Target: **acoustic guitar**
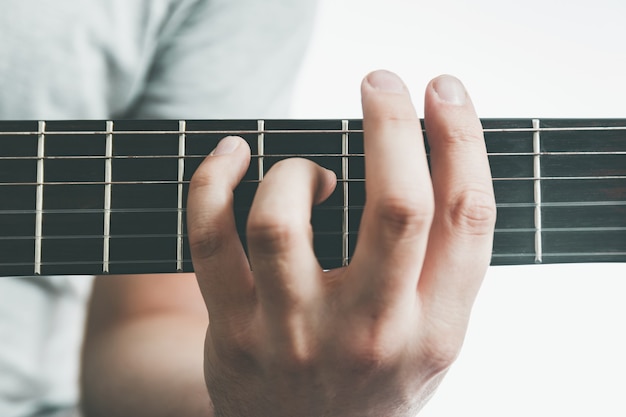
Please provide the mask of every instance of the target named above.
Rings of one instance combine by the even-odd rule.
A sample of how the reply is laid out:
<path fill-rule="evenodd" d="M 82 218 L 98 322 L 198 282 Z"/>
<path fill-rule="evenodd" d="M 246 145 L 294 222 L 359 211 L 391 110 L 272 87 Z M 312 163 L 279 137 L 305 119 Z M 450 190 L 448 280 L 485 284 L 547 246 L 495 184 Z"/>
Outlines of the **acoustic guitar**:
<path fill-rule="evenodd" d="M 330 268 L 348 264 L 355 246 L 360 218 L 365 201 L 362 121 L 358 120 L 242 120 L 128 121 L 0 121 L 0 276 L 147 273 L 192 271 L 185 224 L 186 194 L 191 176 L 206 154 L 226 135 L 239 134 L 249 142 L 253 155 L 249 171 L 235 192 L 235 215 L 244 246 L 246 215 L 258 183 L 275 161 L 292 156 L 307 157 L 336 172 L 339 184 L 329 200 L 313 209 L 314 248 L 323 267 Z M 584 262 L 626 262 L 626 119 L 594 120 L 487 119 L 482 121 L 493 177 L 498 213 L 491 264 L 503 265 Z"/>

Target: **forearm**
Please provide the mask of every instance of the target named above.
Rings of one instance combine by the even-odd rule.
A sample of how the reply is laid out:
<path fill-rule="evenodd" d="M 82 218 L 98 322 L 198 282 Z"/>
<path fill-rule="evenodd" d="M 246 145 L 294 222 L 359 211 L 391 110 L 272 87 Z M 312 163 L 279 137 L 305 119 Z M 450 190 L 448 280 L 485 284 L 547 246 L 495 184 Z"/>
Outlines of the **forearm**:
<path fill-rule="evenodd" d="M 175 315 L 163 313 L 138 317 L 96 332 L 88 332 L 84 350 L 81 382 L 82 388 L 82 403 L 86 417 L 148 416 L 153 417 L 164 416 L 201 417 L 214 416 L 203 376 L 203 348 L 207 322 L 184 314 Z"/>

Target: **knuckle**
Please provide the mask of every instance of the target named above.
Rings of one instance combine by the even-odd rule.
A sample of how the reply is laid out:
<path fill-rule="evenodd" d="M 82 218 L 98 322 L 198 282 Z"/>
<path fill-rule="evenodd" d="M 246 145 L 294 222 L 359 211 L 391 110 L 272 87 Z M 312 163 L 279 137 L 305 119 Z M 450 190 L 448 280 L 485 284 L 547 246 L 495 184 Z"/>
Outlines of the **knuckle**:
<path fill-rule="evenodd" d="M 391 125 L 399 125 L 403 127 L 408 127 L 414 130 L 421 130 L 422 126 L 420 121 L 417 117 L 413 109 L 405 107 L 401 108 L 397 108 L 390 109 L 386 112 L 381 112 L 381 115 L 379 117 L 379 122 Z"/>
<path fill-rule="evenodd" d="M 317 355 L 311 350 L 297 349 L 293 348 L 283 352 L 277 357 L 275 359 L 280 365 L 284 369 L 292 371 L 297 371 L 299 372 L 313 369 L 317 361 Z"/>
<path fill-rule="evenodd" d="M 213 189 L 223 182 L 224 174 L 216 171 L 215 166 L 205 160 L 200 165 L 194 172 L 191 178 L 189 186 L 189 193 L 194 192 L 200 189 L 206 189 L 204 188 Z"/>
<path fill-rule="evenodd" d="M 403 197 L 391 197 L 382 199 L 377 207 L 377 217 L 383 228 L 395 236 L 412 235 L 429 228 L 433 218 L 434 212 L 434 206 L 430 200 L 418 201 Z"/>
<path fill-rule="evenodd" d="M 290 157 L 288 158 L 282 159 L 276 162 L 269 171 L 268 173 L 276 171 L 280 169 L 287 169 L 300 168 L 301 166 L 313 164 L 311 163 L 313 162 L 305 158 L 299 157 Z"/>
<path fill-rule="evenodd" d="M 477 126 L 459 126 L 449 127 L 445 134 L 443 136 L 443 140 L 450 144 L 467 143 L 484 143 L 484 137 L 479 123 Z"/>
<path fill-rule="evenodd" d="M 207 220 L 202 227 L 188 227 L 188 240 L 191 252 L 199 259 L 209 259 L 215 256 L 219 251 L 222 246 L 224 239 L 224 234 L 219 226 L 215 224 L 210 220 Z"/>
<path fill-rule="evenodd" d="M 426 339 L 422 347 L 422 351 L 424 363 L 436 374 L 446 370 L 456 361 L 460 351 L 460 343 L 454 335 L 440 335 L 435 339 Z"/>
<path fill-rule="evenodd" d="M 302 157 L 288 157 L 275 162 L 270 168 L 265 176 L 265 181 L 269 178 L 277 179 L 273 177 L 290 176 L 311 169 L 317 166 L 313 161 Z"/>
<path fill-rule="evenodd" d="M 232 208 L 232 192 L 223 192 L 222 187 L 218 187 L 217 180 L 210 170 L 199 168 L 191 178 L 188 199 L 187 228 L 189 246 L 194 256 L 205 259 L 213 257 L 222 246 L 226 233 L 223 224 L 223 210 Z M 210 208 L 206 204 L 206 200 L 210 200 Z M 210 198 L 206 198 L 207 194 L 210 194 Z"/>
<path fill-rule="evenodd" d="M 281 325 L 282 329 L 279 340 L 275 340 L 274 346 L 270 349 L 265 349 L 271 353 L 271 363 L 289 372 L 294 371 L 300 372 L 312 369 L 319 361 L 320 357 L 319 352 L 319 344 L 314 335 L 309 318 L 304 315 L 296 314 Z"/>
<path fill-rule="evenodd" d="M 451 222 L 453 229 L 465 234 L 476 235 L 482 235 L 491 234 L 495 225 L 496 215 L 496 206 L 493 194 L 484 191 L 466 190 L 459 194 L 454 198 L 449 206 L 449 210 Z"/>
<path fill-rule="evenodd" d="M 373 342 L 356 348 L 349 360 L 353 367 L 358 370 L 367 372 L 370 371 L 383 369 L 389 366 L 393 356 L 387 347 L 379 343 Z"/>
<path fill-rule="evenodd" d="M 209 174 L 206 169 L 202 169 L 200 166 L 194 173 L 190 181 L 190 191 L 206 186 L 210 186 L 213 183 L 212 178 Z"/>
<path fill-rule="evenodd" d="M 230 328 L 226 331 L 220 331 L 218 336 L 214 337 L 212 340 L 216 355 L 223 361 L 233 364 L 241 364 L 253 361 L 256 353 L 258 344 L 251 332 L 245 331 L 239 328 Z"/>
<path fill-rule="evenodd" d="M 301 233 L 302 229 L 296 227 L 287 219 L 278 217 L 276 214 L 258 215 L 251 214 L 247 226 L 247 234 L 248 242 L 253 245 L 271 252 L 283 251 L 291 247 Z"/>
<path fill-rule="evenodd" d="M 367 373 L 373 371 L 377 371 L 391 367 L 398 361 L 404 347 L 404 339 L 388 327 L 378 323 L 378 325 L 372 326 L 364 326 L 351 335 L 349 346 L 346 352 L 347 356 L 344 361 L 352 367 L 355 371 Z"/>
<path fill-rule="evenodd" d="M 363 99 L 364 123 L 366 130 L 377 125 L 386 124 L 399 124 L 403 126 L 409 125 L 421 127 L 421 123 L 411 102 L 409 95 L 388 94 L 380 91 L 372 92 L 366 95 L 367 99 Z"/>
<path fill-rule="evenodd" d="M 378 132 L 390 132 L 405 131 L 420 132 L 423 126 L 412 108 L 399 108 L 396 106 L 386 106 L 368 113 L 367 117 L 363 119 L 364 129 L 368 134 L 375 134 Z"/>

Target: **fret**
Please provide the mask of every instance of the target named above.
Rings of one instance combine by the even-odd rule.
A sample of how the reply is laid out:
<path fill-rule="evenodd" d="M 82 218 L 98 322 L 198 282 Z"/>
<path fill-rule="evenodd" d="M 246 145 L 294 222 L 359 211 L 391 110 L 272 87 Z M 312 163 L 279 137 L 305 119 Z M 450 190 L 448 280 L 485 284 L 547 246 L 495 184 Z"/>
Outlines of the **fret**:
<path fill-rule="evenodd" d="M 259 182 L 263 180 L 264 176 L 264 169 L 265 137 L 264 132 L 265 128 L 265 124 L 264 120 L 259 120 L 257 130 L 258 128 L 257 149 L 258 177 L 257 177 Z"/>
<path fill-rule="evenodd" d="M 183 249 L 184 221 L 183 217 L 184 185 L 186 134 L 186 122 L 182 119 L 179 123 L 179 149 L 178 153 L 179 157 L 178 162 L 178 179 L 177 220 L 177 239 L 176 262 L 176 271 L 183 271 Z"/>
<path fill-rule="evenodd" d="M 349 194 L 349 160 L 348 156 L 349 150 L 349 120 L 342 120 L 342 130 L 344 131 L 342 134 L 342 172 L 341 179 L 344 179 L 342 186 L 343 190 L 343 200 L 342 237 L 342 265 L 344 266 L 348 264 L 349 260 Z"/>
<path fill-rule="evenodd" d="M 535 212 L 536 208 L 535 174 L 534 163 L 535 156 L 534 141 L 537 128 L 531 120 L 491 120 L 483 122 L 485 141 L 494 178 L 494 190 L 498 207 L 492 257 L 492 264 L 531 264 L 536 263 L 538 251 L 536 245 L 537 240 Z"/>
<path fill-rule="evenodd" d="M 170 120 L 139 123 L 132 121 L 116 121 L 113 156 L 148 156 L 154 154 L 171 156 L 166 159 L 134 158 L 113 158 L 110 257 L 118 262 L 110 262 L 110 273 L 163 272 L 176 272 L 178 264 L 178 227 L 180 130 L 179 121 Z M 146 131 L 150 130 L 169 131 L 168 135 L 137 135 L 119 132 Z M 156 261 L 170 260 L 165 265 Z"/>
<path fill-rule="evenodd" d="M 347 170 L 348 174 L 349 196 L 348 201 L 348 224 L 349 228 L 348 237 L 348 251 L 350 257 L 356 247 L 358 235 L 358 229 L 361 222 L 362 213 L 365 203 L 365 182 L 362 180 L 365 176 L 364 141 L 362 120 L 350 120 L 351 131 L 349 132 L 348 153 L 356 156 L 348 158 L 350 162 Z"/>
<path fill-rule="evenodd" d="M 43 120 L 38 123 L 37 168 L 36 180 L 37 182 L 36 194 L 35 221 L 34 274 L 39 275 L 41 274 L 42 252 L 42 239 L 43 217 L 43 208 L 44 166 L 45 144 L 45 128 L 46 124 Z"/>
<path fill-rule="evenodd" d="M 537 118 L 532 120 L 534 130 L 533 135 L 533 151 L 534 155 L 533 160 L 534 192 L 534 202 L 535 206 L 534 213 L 535 239 L 535 263 L 542 263 L 542 225 L 541 216 L 542 212 L 541 201 L 541 143 L 540 122 Z"/>
<path fill-rule="evenodd" d="M 252 156 L 249 169 L 234 194 L 235 225 L 245 247 L 246 216 L 259 182 L 275 162 L 291 156 L 304 156 L 336 172 L 339 184 L 328 200 L 311 211 L 315 251 L 325 269 L 348 264 L 355 249 L 365 196 L 362 120 L 189 120 L 177 121 L 99 121 L 0 122 L 0 275 L 32 275 L 36 268 L 42 275 L 192 271 L 185 229 L 186 197 L 192 173 L 223 136 L 239 133 L 250 145 Z M 512 120 L 482 120 L 498 208 L 492 265 L 565 262 L 614 262 L 626 259 L 626 120 L 510 119 Z"/>
<path fill-rule="evenodd" d="M 188 191 L 188 184 L 192 175 L 205 157 L 207 153 L 211 152 L 222 138 L 228 134 L 237 134 L 245 139 L 250 146 L 252 155 L 257 155 L 259 142 L 264 143 L 265 136 L 259 141 L 259 134 L 263 133 L 265 129 L 259 130 L 259 120 L 194 120 L 187 122 L 187 138 L 186 149 L 187 155 L 185 165 L 185 180 L 184 189 Z M 234 198 L 236 227 L 239 234 L 243 236 L 245 232 L 245 227 L 247 220 L 247 212 L 245 208 L 250 206 L 257 188 L 259 175 L 263 175 L 265 171 L 262 164 L 259 170 L 259 158 L 253 157 L 250 162 L 250 166 L 236 192 Z M 184 270 L 189 271 L 192 267 L 190 259 L 185 259 Z M 186 238 L 184 242 L 185 254 L 189 254 L 188 243 Z M 246 250 L 246 243 L 244 239 L 242 243 Z M 243 134 L 235 133 L 241 131 L 248 132 Z M 222 132 L 230 132 L 226 134 Z"/>
<path fill-rule="evenodd" d="M 623 204 L 626 199 L 626 160 L 623 153 L 626 149 L 626 135 L 624 131 L 605 129 L 598 131 L 586 131 L 581 127 L 599 124 L 599 121 L 589 121 L 584 125 L 575 120 L 544 120 L 541 125 L 550 128 L 542 133 L 542 176 L 560 178 L 543 181 L 543 201 L 552 203 L 551 207 L 544 203 L 544 246 L 549 247 L 550 255 L 546 255 L 546 262 L 564 262 L 579 261 L 590 258 L 586 255 L 591 249 L 598 254 L 590 259 L 600 262 L 615 260 L 622 253 L 626 252 L 626 208 Z M 560 130 L 565 128 L 581 129 L 568 134 Z"/>
<path fill-rule="evenodd" d="M 94 274 L 103 272 L 104 240 L 106 155 L 107 125 L 106 121 L 48 121 L 46 128 L 45 196 L 43 208 L 43 237 L 42 275 L 59 274 Z M 76 135 L 67 136 L 54 133 L 71 129 Z M 98 155 L 100 159 L 86 160 L 83 156 Z M 89 131 L 100 131 L 101 135 L 91 135 Z M 64 265 L 72 261 L 72 265 Z"/>
<path fill-rule="evenodd" d="M 283 159 L 288 155 L 303 153 L 313 155 L 309 159 L 333 171 L 341 178 L 342 166 L 342 144 L 343 136 L 341 120 L 301 120 L 297 121 L 265 120 L 265 148 L 264 167 L 265 173 L 277 162 Z M 330 235 L 325 232 L 341 232 L 342 228 L 343 213 L 341 209 L 330 211 L 321 208 L 330 206 L 343 207 L 343 188 L 338 186 L 323 205 L 314 206 L 311 215 L 311 224 L 315 232 L 313 240 L 316 255 L 320 258 L 325 258 L 330 261 L 324 265 L 325 268 L 338 267 L 342 265 L 342 239 L 341 234 Z M 288 129 L 300 133 L 289 135 L 268 132 L 282 131 Z M 320 129 L 329 132 L 321 136 L 310 132 L 316 129 Z M 356 178 L 364 178 L 362 174 Z"/>
<path fill-rule="evenodd" d="M 38 123 L 33 121 L 27 122 L 3 122 L 5 136 L 0 137 L 0 156 L 11 159 L 0 162 L 0 263 L 10 261 L 12 265 L 0 266 L 0 274 L 5 275 L 32 275 L 34 268 L 34 246 L 35 224 L 37 152 L 38 132 Z M 13 133 L 26 130 L 36 132 L 29 136 L 12 135 Z M 16 184 L 11 186 L 2 186 L 3 182 Z M 24 185 L 24 183 L 35 183 L 35 185 Z"/>
<path fill-rule="evenodd" d="M 106 124 L 105 160 L 105 170 L 104 215 L 103 222 L 104 226 L 103 249 L 103 265 L 102 267 L 103 273 L 110 273 L 110 245 L 111 211 L 112 183 L 113 179 L 112 172 L 113 142 L 114 121 L 107 121 Z"/>

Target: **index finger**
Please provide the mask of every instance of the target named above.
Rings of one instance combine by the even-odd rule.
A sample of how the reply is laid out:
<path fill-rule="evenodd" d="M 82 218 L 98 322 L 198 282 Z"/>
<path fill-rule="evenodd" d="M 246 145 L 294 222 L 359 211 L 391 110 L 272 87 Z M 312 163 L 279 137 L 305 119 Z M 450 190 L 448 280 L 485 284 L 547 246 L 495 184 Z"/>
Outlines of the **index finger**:
<path fill-rule="evenodd" d="M 225 137 L 213 152 L 203 161 L 194 174 L 190 183 L 188 198 L 187 220 L 189 244 L 196 276 L 213 324 L 219 323 L 215 318 L 231 316 L 233 311 L 250 304 L 254 290 L 249 264 L 236 229 L 233 208 L 233 191 L 245 174 L 250 158 L 250 150 L 246 142 L 240 137 Z"/>

